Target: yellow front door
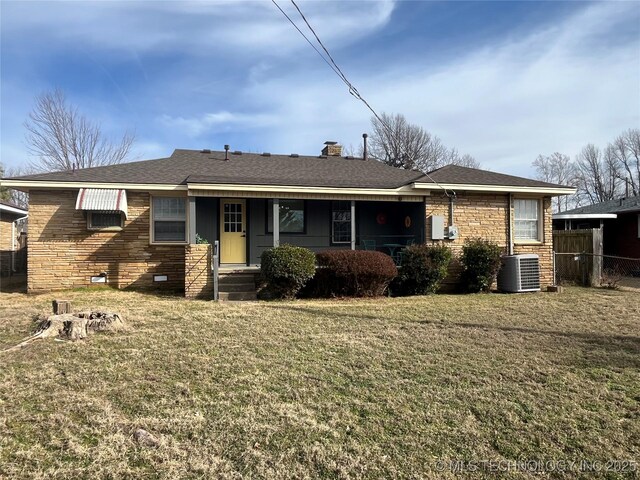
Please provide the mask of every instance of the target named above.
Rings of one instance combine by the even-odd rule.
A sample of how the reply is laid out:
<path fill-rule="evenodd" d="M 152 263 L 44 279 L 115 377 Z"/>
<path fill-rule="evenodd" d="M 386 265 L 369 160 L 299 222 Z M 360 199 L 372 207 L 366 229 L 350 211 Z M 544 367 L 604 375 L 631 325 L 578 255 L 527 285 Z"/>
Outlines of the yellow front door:
<path fill-rule="evenodd" d="M 241 199 L 222 199 L 220 203 L 220 263 L 242 264 L 246 263 L 246 227 L 245 200 Z"/>

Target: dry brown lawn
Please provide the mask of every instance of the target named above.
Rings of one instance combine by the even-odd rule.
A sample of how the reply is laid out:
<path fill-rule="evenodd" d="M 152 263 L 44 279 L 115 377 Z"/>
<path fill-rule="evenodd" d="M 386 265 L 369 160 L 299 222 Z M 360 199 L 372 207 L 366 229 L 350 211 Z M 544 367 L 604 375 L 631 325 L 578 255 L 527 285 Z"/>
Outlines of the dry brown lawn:
<path fill-rule="evenodd" d="M 0 353 L 0 478 L 455 478 L 438 460 L 538 460 L 640 460 L 640 297 L 638 293 L 574 288 L 563 294 L 436 296 L 393 299 L 226 304 L 106 290 L 76 291 L 53 295 L 0 294 L 0 349 L 16 343 L 33 329 L 33 316 L 49 311 L 52 298 L 70 298 L 77 309 L 105 308 L 120 311 L 131 326 L 130 331 L 96 335 L 83 342 L 44 341 L 10 353 Z M 542 478 L 637 478 L 638 472 L 579 473 L 550 473 Z M 155 448 L 137 445 L 131 434 L 140 426 L 158 437 L 161 444 Z M 532 473 L 511 471 L 511 478 L 540 478 Z M 496 478 L 484 470 L 470 478 Z"/>

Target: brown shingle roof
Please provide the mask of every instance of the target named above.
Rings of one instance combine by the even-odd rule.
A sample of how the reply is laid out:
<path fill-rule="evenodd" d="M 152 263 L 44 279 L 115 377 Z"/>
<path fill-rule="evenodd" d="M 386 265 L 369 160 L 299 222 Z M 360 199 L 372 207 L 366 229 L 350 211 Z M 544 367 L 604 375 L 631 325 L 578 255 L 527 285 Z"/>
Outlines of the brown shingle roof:
<path fill-rule="evenodd" d="M 429 172 L 427 176 L 420 178 L 417 182 L 429 183 L 456 184 L 499 186 L 534 187 L 563 188 L 569 188 L 569 187 L 526 178 L 499 173 L 478 169 L 453 165 L 448 165 Z"/>
<path fill-rule="evenodd" d="M 176 149 L 170 157 L 165 158 L 83 169 L 72 172 L 67 171 L 31 175 L 15 178 L 34 181 L 120 183 L 185 185 L 189 183 L 224 184 L 240 184 L 319 187 L 393 189 L 415 182 L 472 185 L 557 188 L 562 186 L 535 180 L 472 168 L 450 165 L 435 170 L 426 175 L 419 172 L 391 167 L 375 160 L 363 160 L 358 158 L 276 155 L 267 155 L 252 153 L 235 154 L 230 152 L 226 161 L 224 151 L 204 151 Z"/>
<path fill-rule="evenodd" d="M 205 153 L 195 150 L 186 150 L 176 149 L 169 158 L 134 162 L 115 165 L 82 169 L 72 172 L 57 172 L 31 175 L 18 178 L 26 180 L 85 182 L 164 184 L 212 183 L 337 187 L 366 188 L 395 188 L 405 185 L 422 176 L 420 172 L 398 169 L 374 160 L 350 159 L 343 157 L 322 157 L 275 155 L 265 156 L 253 153 L 230 154 L 225 162 L 225 151 L 214 151 Z"/>

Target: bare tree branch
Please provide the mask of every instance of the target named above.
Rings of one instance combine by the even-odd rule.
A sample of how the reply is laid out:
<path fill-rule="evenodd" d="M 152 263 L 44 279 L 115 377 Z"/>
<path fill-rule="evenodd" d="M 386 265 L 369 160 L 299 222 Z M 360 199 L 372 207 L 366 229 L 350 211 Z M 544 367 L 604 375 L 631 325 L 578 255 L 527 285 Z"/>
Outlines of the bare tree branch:
<path fill-rule="evenodd" d="M 373 116 L 371 121 L 373 133 L 370 137 L 369 150 L 370 156 L 391 166 L 399 168 L 419 170 L 424 172 L 428 172 L 448 164 L 454 164 L 478 168 L 479 164 L 474 158 L 469 155 L 460 156 L 456 149 L 449 150 L 438 137 L 433 135 L 419 126 L 409 123 L 402 114 L 390 115 L 382 112 L 381 120 Z"/>
<path fill-rule="evenodd" d="M 28 208 L 28 193 L 11 188 L 5 187 L 0 187 L 0 200 L 8 201 L 23 208 Z M 25 168 L 9 168 L 5 170 L 2 164 L 0 164 L 0 177 L 12 177 L 29 174 L 29 170 Z"/>
<path fill-rule="evenodd" d="M 625 186 L 630 187 L 630 193 L 634 196 L 640 195 L 640 129 L 630 129 L 617 137 L 611 145 L 612 150 L 611 154 L 620 167 L 620 178 Z"/>
<path fill-rule="evenodd" d="M 561 185 L 578 186 L 578 177 L 575 163 L 571 161 L 570 156 L 556 152 L 547 156 L 539 155 L 534 161 L 532 165 L 536 170 L 538 179 L 547 182 Z M 578 196 L 565 195 L 552 198 L 553 208 L 558 212 L 578 206 L 580 202 Z"/>
<path fill-rule="evenodd" d="M 78 168 L 83 168 L 120 163 L 127 158 L 135 139 L 135 134 L 126 132 L 119 142 L 113 142 L 104 135 L 100 126 L 94 123 L 78 112 L 77 108 L 68 104 L 63 91 L 58 89 L 38 96 L 33 109 L 24 125 L 27 131 L 26 142 L 29 153 L 38 159 L 30 163 L 35 171 L 63 171 Z"/>
<path fill-rule="evenodd" d="M 576 163 L 578 176 L 578 187 L 589 199 L 591 203 L 598 203 L 610 200 L 616 198 L 620 193 L 621 179 L 621 172 L 620 165 L 615 154 L 615 149 L 611 144 L 602 151 L 593 144 L 587 144 L 578 155 L 576 159 Z"/>

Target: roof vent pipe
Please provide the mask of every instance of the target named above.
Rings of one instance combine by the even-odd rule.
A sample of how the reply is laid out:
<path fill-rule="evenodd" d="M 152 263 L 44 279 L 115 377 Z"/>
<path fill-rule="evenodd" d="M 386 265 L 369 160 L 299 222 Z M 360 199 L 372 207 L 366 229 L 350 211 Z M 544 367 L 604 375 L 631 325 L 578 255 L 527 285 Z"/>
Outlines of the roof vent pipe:
<path fill-rule="evenodd" d="M 228 160 L 228 153 L 230 148 L 231 147 L 227 144 L 224 145 L 225 155 L 225 161 Z"/>
<path fill-rule="evenodd" d="M 363 133 L 362 135 L 363 141 L 363 160 L 368 160 L 367 140 L 368 136 L 367 133 Z"/>

